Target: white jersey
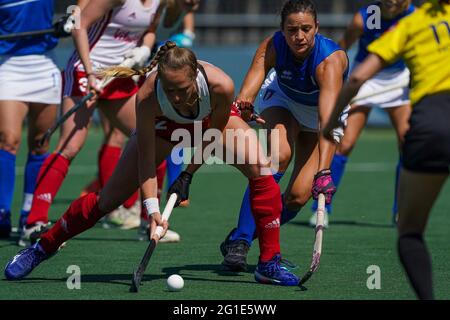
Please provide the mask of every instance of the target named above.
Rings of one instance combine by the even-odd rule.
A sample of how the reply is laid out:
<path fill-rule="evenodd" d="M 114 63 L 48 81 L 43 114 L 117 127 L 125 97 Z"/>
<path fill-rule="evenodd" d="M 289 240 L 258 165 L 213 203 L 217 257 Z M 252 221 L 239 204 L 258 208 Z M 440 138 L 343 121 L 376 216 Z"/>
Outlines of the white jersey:
<path fill-rule="evenodd" d="M 173 35 L 178 32 L 178 30 L 183 21 L 185 16 L 187 12 L 186 11 L 182 11 L 179 15 L 177 19 L 173 24 L 172 26 L 168 27 L 165 26 L 165 22 L 167 13 L 167 7 L 165 7 L 161 15 L 160 21 L 157 29 L 156 36 L 156 42 L 157 44 L 161 42 L 163 42 L 167 40 Z"/>
<path fill-rule="evenodd" d="M 196 80 L 198 89 L 199 101 L 199 107 L 198 114 L 193 118 L 182 116 L 172 105 L 168 99 L 165 93 L 159 80 L 157 80 L 156 88 L 157 92 L 157 98 L 163 114 L 168 119 L 181 124 L 189 124 L 195 121 L 201 121 L 211 114 L 210 96 L 207 79 L 202 69 L 197 69 L 197 76 Z"/>
<path fill-rule="evenodd" d="M 122 63 L 125 53 L 136 47 L 138 43 L 152 22 L 159 6 L 161 0 L 153 0 L 150 7 L 144 7 L 141 0 L 126 0 L 123 5 L 112 10 L 99 21 L 89 28 L 88 34 L 90 49 L 90 57 L 94 70 L 99 68 L 113 66 Z M 75 65 L 79 71 L 84 71 L 77 52 L 75 52 L 69 62 L 69 65 Z"/>

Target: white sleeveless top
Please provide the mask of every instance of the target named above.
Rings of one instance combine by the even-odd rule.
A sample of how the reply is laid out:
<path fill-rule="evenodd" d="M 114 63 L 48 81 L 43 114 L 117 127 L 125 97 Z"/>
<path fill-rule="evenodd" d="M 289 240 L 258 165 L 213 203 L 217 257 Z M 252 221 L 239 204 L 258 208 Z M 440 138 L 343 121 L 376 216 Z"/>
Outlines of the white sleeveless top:
<path fill-rule="evenodd" d="M 177 19 L 171 27 L 166 27 L 164 26 L 164 22 L 166 18 L 167 12 L 167 7 L 165 7 L 161 15 L 160 20 L 156 33 L 156 43 L 159 44 L 157 43 L 163 42 L 167 40 L 173 35 L 178 32 L 178 29 L 183 22 L 183 20 L 187 12 L 186 11 L 182 11 Z"/>
<path fill-rule="evenodd" d="M 156 87 L 157 93 L 157 98 L 163 114 L 163 116 L 177 123 L 184 124 L 189 124 L 195 121 L 201 121 L 211 114 L 210 95 L 207 81 L 203 72 L 198 69 L 197 72 L 197 76 L 196 80 L 198 89 L 198 93 L 200 98 L 198 104 L 198 115 L 194 118 L 186 117 L 180 114 L 172 105 L 168 99 L 165 93 L 159 80 L 157 79 Z"/>
<path fill-rule="evenodd" d="M 122 6 L 113 9 L 99 21 L 89 28 L 88 32 L 88 36 L 90 48 L 90 58 L 92 62 L 94 70 L 100 67 L 106 67 L 118 65 L 123 61 L 126 52 L 136 47 L 139 41 L 149 27 L 154 18 L 161 0 L 154 0 L 149 7 L 144 7 L 141 0 L 126 0 Z M 78 55 L 75 51 L 76 60 L 75 65 L 81 64 Z M 77 69 L 83 69 L 81 65 Z"/>

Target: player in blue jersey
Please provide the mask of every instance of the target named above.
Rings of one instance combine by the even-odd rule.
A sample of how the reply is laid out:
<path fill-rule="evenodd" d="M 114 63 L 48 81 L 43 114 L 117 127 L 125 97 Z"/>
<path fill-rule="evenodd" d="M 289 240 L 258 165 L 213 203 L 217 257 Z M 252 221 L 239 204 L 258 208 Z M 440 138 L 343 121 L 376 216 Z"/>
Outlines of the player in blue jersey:
<path fill-rule="evenodd" d="M 318 33 L 317 13 L 314 4 L 308 0 L 290 0 L 285 3 L 281 12 L 281 30 L 264 40 L 257 50 L 252 63 L 236 101 L 242 111 L 245 120 L 254 119 L 270 131 L 268 138 L 269 143 L 268 150 L 279 149 L 279 154 L 271 154 L 273 168 L 278 161 L 278 170 L 274 172 L 274 178 L 278 183 L 293 158 L 294 167 L 288 186 L 282 197 L 283 208 L 280 221 L 273 221 L 266 229 L 285 223 L 294 218 L 311 197 L 316 199 L 319 193 L 326 194 L 326 203 L 330 203 L 335 189 L 331 176 L 330 164 L 336 148 L 335 143 L 330 142 L 317 132 L 327 121 L 347 74 L 348 66 L 348 59 L 345 52 L 334 42 Z M 223 265 L 232 270 L 238 271 L 246 269 L 246 257 L 252 240 L 256 237 L 255 228 L 249 205 L 249 189 L 244 196 L 237 228 L 230 233 L 220 247 L 224 258 Z M 342 128 L 334 131 L 335 142 L 339 142 L 343 132 Z M 253 102 L 260 116 L 253 113 Z M 278 148 L 271 148 L 274 143 L 278 144 Z"/>
<path fill-rule="evenodd" d="M 19 221 L 19 229 L 25 221 L 30 208 L 36 180 L 40 166 L 48 155 L 48 144 L 38 147 L 38 142 L 48 128 L 54 123 L 58 106 L 61 98 L 61 78 L 60 73 L 54 61 L 52 50 L 58 43 L 56 33 L 18 38 L 0 41 L 0 237 L 7 238 L 11 231 L 11 206 L 14 192 L 16 155 L 21 141 L 22 123 L 28 115 L 28 133 L 27 140 L 29 153 L 25 167 L 24 182 L 24 202 Z M 52 21 L 54 10 L 54 0 L 29 1 L 9 0 L 0 0 L 0 35 L 9 35 L 54 28 Z"/>
<path fill-rule="evenodd" d="M 408 122 L 411 111 L 409 99 L 409 81 L 410 73 L 403 62 L 399 61 L 386 67 L 364 84 L 359 91 L 357 97 L 371 96 L 357 100 L 352 106 L 343 140 L 339 145 L 332 162 L 331 168 L 333 173 L 333 180 L 336 186 L 340 183 L 349 156 L 366 122 L 373 107 L 379 107 L 387 112 L 395 129 L 400 149 L 405 134 L 409 127 Z M 358 49 L 353 68 L 362 62 L 368 55 L 367 46 L 393 26 L 402 18 L 410 14 L 415 10 L 410 0 L 389 1 L 381 0 L 362 8 L 355 14 L 342 39 L 339 43 L 344 49 L 349 49 L 359 38 Z M 401 154 L 397 166 L 394 193 L 394 201 L 392 210 L 394 224 L 396 220 L 397 210 L 397 190 L 399 169 L 401 165 Z M 315 213 L 310 220 L 310 225 L 315 225 Z M 317 208 L 317 201 L 311 206 L 314 213 Z M 325 213 L 325 227 L 328 223 L 328 215 Z M 327 213 L 331 213 L 331 205 L 327 205 Z M 373 92 L 383 92 L 377 95 L 370 96 Z M 398 87 L 394 90 L 385 91 L 387 88 Z M 381 13 L 380 20 L 374 15 Z M 400 88 L 398 84 L 404 84 Z"/>

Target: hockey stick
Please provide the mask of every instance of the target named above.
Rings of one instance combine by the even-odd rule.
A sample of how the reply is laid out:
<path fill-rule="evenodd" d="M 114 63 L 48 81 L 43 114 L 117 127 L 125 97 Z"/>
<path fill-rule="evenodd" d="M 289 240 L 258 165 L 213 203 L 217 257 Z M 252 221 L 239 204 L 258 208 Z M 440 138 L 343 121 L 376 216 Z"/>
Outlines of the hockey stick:
<path fill-rule="evenodd" d="M 133 274 L 132 281 L 130 289 L 130 292 L 138 292 L 141 284 L 143 275 L 146 269 L 150 259 L 159 240 L 164 229 L 160 226 L 158 226 L 155 231 L 156 240 L 154 237 L 151 240 L 137 269 Z M 175 193 L 171 194 L 163 212 L 162 217 L 162 221 L 167 221 L 169 218 L 176 202 L 177 196 Z"/>
<path fill-rule="evenodd" d="M 305 282 L 309 280 L 309 279 L 318 268 L 319 267 L 322 248 L 323 234 L 324 225 L 325 203 L 325 195 L 321 193 L 318 198 L 318 207 L 316 213 L 315 241 L 313 250 L 312 261 L 309 270 L 304 274 L 299 283 L 299 286 L 302 287 Z"/>
<path fill-rule="evenodd" d="M 16 39 L 33 36 L 38 36 L 55 33 L 55 29 L 54 28 L 50 28 L 48 29 L 38 30 L 15 33 L 10 34 L 0 35 L 0 40 L 9 40 Z"/>

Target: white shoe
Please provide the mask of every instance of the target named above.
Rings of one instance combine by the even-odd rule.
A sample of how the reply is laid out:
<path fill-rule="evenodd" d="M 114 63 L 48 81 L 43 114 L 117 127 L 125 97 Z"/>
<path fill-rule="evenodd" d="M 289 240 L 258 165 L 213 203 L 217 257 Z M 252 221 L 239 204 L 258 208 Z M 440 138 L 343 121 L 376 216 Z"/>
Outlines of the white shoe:
<path fill-rule="evenodd" d="M 141 207 L 140 200 L 137 200 L 133 206 L 127 209 L 121 206 L 120 213 L 122 220 L 122 225 L 119 229 L 127 230 L 134 229 L 140 227 L 141 219 L 140 214 L 141 216 Z"/>
<path fill-rule="evenodd" d="M 168 229 L 164 237 L 159 240 L 159 243 L 171 243 L 180 242 L 181 238 L 179 234 L 176 232 L 169 229 Z"/>
<path fill-rule="evenodd" d="M 313 227 L 317 226 L 316 225 L 317 218 L 316 217 L 316 213 L 314 213 L 309 220 L 309 225 Z M 327 210 L 325 208 L 324 217 L 324 228 L 328 228 L 329 226 L 329 219 Z"/>
<path fill-rule="evenodd" d="M 33 233 L 33 236 L 37 236 L 41 233 L 47 230 L 50 225 L 50 222 L 46 223 L 38 221 L 32 227 L 28 228 L 25 226 L 22 228 L 19 240 L 18 241 L 18 245 L 22 247 L 27 247 L 31 245 L 31 240 L 32 242 L 31 236 Z"/>
<path fill-rule="evenodd" d="M 112 227 L 119 227 L 123 225 L 124 221 L 123 213 L 122 212 L 123 208 L 121 205 L 120 207 L 111 212 L 103 217 L 102 220 L 102 224 L 103 228 L 108 229 Z"/>
<path fill-rule="evenodd" d="M 181 239 L 180 235 L 176 232 L 169 229 L 168 229 L 164 237 L 159 240 L 159 243 L 172 243 L 179 242 Z M 148 239 L 148 222 L 144 220 L 141 220 L 140 225 L 138 231 L 138 240 L 140 241 L 144 241 Z"/>

